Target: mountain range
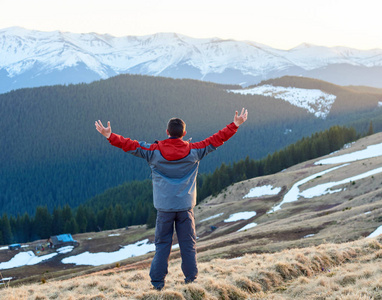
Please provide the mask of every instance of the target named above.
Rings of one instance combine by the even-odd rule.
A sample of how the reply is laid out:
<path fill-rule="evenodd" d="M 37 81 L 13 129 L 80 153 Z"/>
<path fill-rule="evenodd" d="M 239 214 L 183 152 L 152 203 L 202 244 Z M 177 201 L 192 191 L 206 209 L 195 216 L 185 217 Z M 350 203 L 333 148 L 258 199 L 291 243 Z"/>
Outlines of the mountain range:
<path fill-rule="evenodd" d="M 24 29 L 19 27 L 0 29 L 0 93 L 26 87 L 35 87 L 45 85 L 86 83 L 120 74 L 135 74 L 194 79 L 224 84 L 238 84 L 245 86 L 256 84 L 263 80 L 289 75 L 309 77 L 323 80 L 340 85 L 364 85 L 382 88 L 382 49 L 360 50 L 343 47 L 327 47 L 303 44 L 289 50 L 281 50 L 250 41 L 225 40 L 217 38 L 203 39 L 193 38 L 175 33 L 158 33 L 153 35 L 116 37 L 106 34 L 89 33 L 81 34 L 60 31 L 44 32 Z"/>

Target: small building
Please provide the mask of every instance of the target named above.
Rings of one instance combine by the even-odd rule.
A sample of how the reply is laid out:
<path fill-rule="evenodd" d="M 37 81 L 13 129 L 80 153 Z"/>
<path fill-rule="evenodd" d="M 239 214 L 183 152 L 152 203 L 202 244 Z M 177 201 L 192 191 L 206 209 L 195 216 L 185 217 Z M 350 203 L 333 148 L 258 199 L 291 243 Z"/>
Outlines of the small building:
<path fill-rule="evenodd" d="M 21 249 L 21 245 L 19 244 L 12 244 L 8 246 L 8 249 L 11 250 L 20 250 Z"/>
<path fill-rule="evenodd" d="M 50 244 L 51 248 L 56 248 L 64 246 L 75 246 L 75 247 L 79 246 L 79 242 L 73 239 L 71 235 L 72 234 L 60 234 L 62 235 L 52 236 L 48 239 L 48 241 Z"/>

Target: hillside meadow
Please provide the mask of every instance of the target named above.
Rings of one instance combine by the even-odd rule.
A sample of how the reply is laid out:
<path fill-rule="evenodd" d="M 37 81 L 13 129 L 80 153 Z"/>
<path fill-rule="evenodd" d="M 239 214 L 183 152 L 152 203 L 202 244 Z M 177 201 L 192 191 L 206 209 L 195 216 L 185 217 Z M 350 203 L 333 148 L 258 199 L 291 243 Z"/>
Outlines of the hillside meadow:
<path fill-rule="evenodd" d="M 84 299 L 191 299 L 326 299 L 382 299 L 382 235 L 377 238 L 364 238 L 353 242 L 337 244 L 330 243 L 312 247 L 289 249 L 274 253 L 250 254 L 230 259 L 216 259 L 199 263 L 199 276 L 197 282 L 185 285 L 181 271 L 179 259 L 171 259 L 166 286 L 161 292 L 153 290 L 150 283 L 148 265 L 140 269 L 131 269 L 124 267 L 116 267 L 112 269 L 65 280 L 56 280 L 16 287 L 6 287 L 1 290 L 0 298 L 12 300 L 29 299 Z"/>

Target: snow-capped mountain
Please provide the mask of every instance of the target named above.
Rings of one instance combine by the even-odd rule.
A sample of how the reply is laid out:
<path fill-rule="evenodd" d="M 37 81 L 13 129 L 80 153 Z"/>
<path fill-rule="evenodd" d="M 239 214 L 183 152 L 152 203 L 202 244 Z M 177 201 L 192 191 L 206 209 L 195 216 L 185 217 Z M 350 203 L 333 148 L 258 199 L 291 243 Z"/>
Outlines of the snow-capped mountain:
<path fill-rule="evenodd" d="M 139 74 L 177 78 L 188 78 L 222 83 L 239 84 L 246 86 L 257 83 L 263 80 L 288 75 L 298 75 L 322 79 L 333 83 L 346 85 L 350 84 L 382 87 L 382 49 L 365 51 L 341 47 L 330 48 L 304 44 L 290 50 L 281 50 L 257 43 L 246 41 L 224 40 L 216 38 L 206 39 L 197 39 L 174 33 L 161 33 L 145 36 L 136 36 L 116 37 L 94 33 L 80 34 L 59 31 L 47 32 L 34 31 L 15 27 L 0 30 L 0 92 L 5 92 L 13 89 L 46 85 L 88 82 L 124 73 Z"/>

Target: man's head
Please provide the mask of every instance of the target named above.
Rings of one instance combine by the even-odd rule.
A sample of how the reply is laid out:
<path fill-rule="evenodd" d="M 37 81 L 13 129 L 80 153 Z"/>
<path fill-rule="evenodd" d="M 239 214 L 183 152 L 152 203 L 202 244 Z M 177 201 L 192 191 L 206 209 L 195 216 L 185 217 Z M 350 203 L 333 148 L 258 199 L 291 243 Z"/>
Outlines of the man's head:
<path fill-rule="evenodd" d="M 167 130 L 167 134 L 172 137 L 176 137 L 180 138 L 184 136 L 186 133 L 186 125 L 184 121 L 182 119 L 178 118 L 172 118 L 168 121 Z"/>

